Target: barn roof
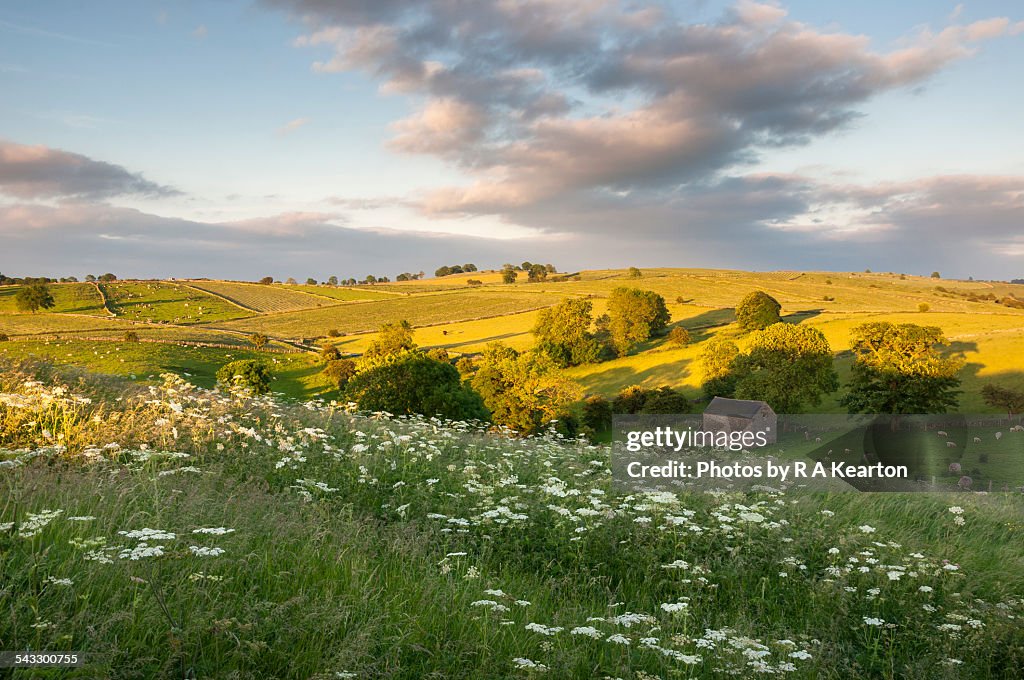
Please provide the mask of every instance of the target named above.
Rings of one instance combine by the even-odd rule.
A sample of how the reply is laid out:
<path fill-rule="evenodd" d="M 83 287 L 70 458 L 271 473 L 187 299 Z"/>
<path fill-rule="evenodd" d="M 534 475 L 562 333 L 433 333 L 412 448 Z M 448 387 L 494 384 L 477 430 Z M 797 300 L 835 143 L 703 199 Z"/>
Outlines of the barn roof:
<path fill-rule="evenodd" d="M 753 418 L 763 407 L 767 406 L 766 402 L 762 401 L 729 399 L 715 396 L 704 411 L 704 414 L 732 417 Z"/>

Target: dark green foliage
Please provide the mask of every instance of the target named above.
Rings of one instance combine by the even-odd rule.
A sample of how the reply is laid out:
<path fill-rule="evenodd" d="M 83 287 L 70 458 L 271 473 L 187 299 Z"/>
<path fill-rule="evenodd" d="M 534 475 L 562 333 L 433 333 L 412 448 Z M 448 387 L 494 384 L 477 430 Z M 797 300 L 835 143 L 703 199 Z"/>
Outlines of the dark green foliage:
<path fill-rule="evenodd" d="M 55 302 L 46 283 L 36 283 L 20 288 L 15 295 L 15 301 L 17 308 L 21 311 L 28 311 L 34 313 L 41 309 L 49 309 L 55 306 Z"/>
<path fill-rule="evenodd" d="M 957 405 L 960 381 L 957 375 L 964 362 L 942 357 L 937 348 L 946 342 L 941 329 L 910 324 L 895 324 L 888 322 L 872 322 L 855 327 L 851 334 L 851 348 L 856 359 L 848 392 L 840 401 L 852 413 L 914 414 L 919 413 L 941 413 Z"/>
<path fill-rule="evenodd" d="M 435 360 L 445 362 L 450 362 L 450 356 L 446 348 L 440 347 L 430 349 L 426 353 L 427 356 Z"/>
<path fill-rule="evenodd" d="M 459 420 L 487 420 L 488 414 L 480 395 L 462 383 L 457 369 L 449 363 L 436 360 L 420 352 L 406 352 L 385 363 L 360 372 L 350 379 L 345 388 L 345 396 L 366 411 L 383 411 L 396 415 L 419 414 Z"/>
<path fill-rule="evenodd" d="M 258 283 L 265 285 L 268 285 L 272 284 L 274 279 L 270 276 L 266 276 L 266 277 L 261 278 Z"/>
<path fill-rule="evenodd" d="M 641 278 L 643 275 L 640 269 L 636 267 L 630 267 L 627 274 L 628 278 L 635 279 Z"/>
<path fill-rule="evenodd" d="M 735 379 L 731 371 L 731 365 L 739 353 L 738 346 L 732 341 L 721 339 L 712 339 L 705 343 L 700 358 L 704 375 L 702 386 L 705 398 L 709 400 L 716 396 L 733 398 L 735 390 Z"/>
<path fill-rule="evenodd" d="M 688 330 L 680 326 L 676 326 L 669 331 L 667 338 L 668 342 L 678 347 L 683 347 L 689 345 L 691 341 L 691 335 Z"/>
<path fill-rule="evenodd" d="M 613 290 L 608 301 L 609 319 L 609 330 L 612 343 L 617 353 L 622 357 L 638 344 L 663 331 L 671 319 L 664 298 L 655 292 L 632 288 L 619 287 Z"/>
<path fill-rule="evenodd" d="M 729 368 L 735 379 L 735 398 L 763 400 L 779 413 L 798 413 L 807 405 L 820 405 L 823 395 L 838 389 L 838 376 L 833 366 L 833 355 L 828 342 L 820 331 L 811 327 L 779 323 L 753 334 L 748 352 L 737 356 Z"/>
<path fill-rule="evenodd" d="M 354 360 L 340 358 L 340 353 L 338 358 L 328 360 L 323 370 L 323 375 L 335 389 L 342 390 L 357 371 L 357 365 Z"/>
<path fill-rule="evenodd" d="M 533 264 L 528 270 L 528 282 L 542 282 L 546 279 L 549 272 L 546 266 L 541 264 Z"/>
<path fill-rule="evenodd" d="M 634 385 L 623 389 L 616 397 L 611 404 L 612 411 L 617 414 L 667 414 L 688 413 L 691 409 L 690 400 L 681 392 L 668 387 L 649 389 Z"/>
<path fill-rule="evenodd" d="M 267 336 L 261 333 L 255 333 L 249 336 L 249 340 L 254 347 L 259 350 L 265 347 L 268 341 Z"/>
<path fill-rule="evenodd" d="M 766 293 L 759 291 L 755 291 L 746 295 L 736 308 L 736 317 L 741 328 L 749 331 L 762 330 L 773 324 L 778 323 L 781 319 L 780 315 L 781 305 L 776 299 Z"/>
<path fill-rule="evenodd" d="M 516 282 L 518 275 L 517 271 L 510 267 L 508 267 L 502 270 L 502 279 L 503 283 L 507 284 L 511 284 Z"/>
<path fill-rule="evenodd" d="M 605 398 L 599 395 L 594 395 L 589 397 L 584 401 L 582 409 L 582 423 L 593 432 L 602 432 L 611 428 L 613 412 L 611 403 Z"/>
<path fill-rule="evenodd" d="M 533 332 L 537 340 L 537 351 L 547 356 L 559 367 L 568 367 L 596 361 L 600 353 L 601 347 L 590 330 L 592 323 L 592 301 L 581 298 L 569 298 L 555 306 L 541 311 L 538 316 Z"/>
<path fill-rule="evenodd" d="M 260 395 L 269 392 L 271 374 L 268 367 L 261 361 L 250 359 L 233 361 L 219 369 L 216 374 L 218 384 L 229 389 L 243 389 L 255 395 Z"/>
<path fill-rule="evenodd" d="M 99 278 L 99 282 L 112 282 L 117 280 L 117 276 L 110 272 L 102 274 Z"/>
<path fill-rule="evenodd" d="M 342 358 L 342 354 L 336 345 L 325 345 L 320 353 L 323 360 L 328 361 L 337 360 Z"/>
<path fill-rule="evenodd" d="M 125 342 L 129 342 L 136 343 L 140 341 L 139 336 L 137 332 L 133 330 L 129 330 L 124 333 L 123 338 Z"/>

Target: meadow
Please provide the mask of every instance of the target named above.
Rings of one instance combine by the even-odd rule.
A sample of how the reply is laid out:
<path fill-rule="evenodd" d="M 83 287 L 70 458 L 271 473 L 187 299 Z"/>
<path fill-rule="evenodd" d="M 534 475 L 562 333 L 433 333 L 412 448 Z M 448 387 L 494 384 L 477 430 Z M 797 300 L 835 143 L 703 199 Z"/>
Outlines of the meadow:
<path fill-rule="evenodd" d="M 811 494 L 769 487 L 750 492 L 621 494 L 610 483 L 608 448 L 549 435 L 522 440 L 480 432 L 473 424 L 351 413 L 325 401 L 300 404 L 204 391 L 169 373 L 150 389 L 110 378 L 59 372 L 44 365 L 0 373 L 0 567 L 0 648 L 82 651 L 88 663 L 61 677 L 416 678 L 716 678 L 778 675 L 795 678 L 1013 678 L 1024 661 L 1024 499 L 1018 494 Z"/>

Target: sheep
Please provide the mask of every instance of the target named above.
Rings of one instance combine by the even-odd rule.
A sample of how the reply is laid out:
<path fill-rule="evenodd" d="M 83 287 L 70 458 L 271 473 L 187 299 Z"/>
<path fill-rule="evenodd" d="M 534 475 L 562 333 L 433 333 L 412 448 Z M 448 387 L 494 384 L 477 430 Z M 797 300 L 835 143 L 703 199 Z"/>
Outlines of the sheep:
<path fill-rule="evenodd" d="M 948 433 L 944 431 L 938 431 L 937 434 L 938 436 L 943 437 L 948 437 Z"/>
<path fill-rule="evenodd" d="M 957 462 L 949 463 L 948 470 L 951 473 L 959 474 L 961 471 L 961 464 Z"/>
<path fill-rule="evenodd" d="M 816 437 L 815 440 L 816 443 L 820 443 L 822 441 L 821 438 L 822 437 Z"/>
<path fill-rule="evenodd" d="M 956 448 L 957 446 L 956 442 L 952 441 L 947 441 L 946 444 L 947 448 Z"/>
<path fill-rule="evenodd" d="M 995 435 L 996 440 L 1000 440 L 1002 436 L 1003 433 L 1000 431 L 1001 432 L 996 432 Z"/>
<path fill-rule="evenodd" d="M 968 476 L 962 476 L 958 482 L 959 487 L 964 490 L 970 490 L 973 480 Z"/>
<path fill-rule="evenodd" d="M 983 440 L 979 437 L 974 437 L 973 440 L 974 443 L 981 443 L 982 441 Z"/>
<path fill-rule="evenodd" d="M 1020 425 L 1018 425 L 1011 428 L 1010 429 L 1011 431 L 1018 432 L 1024 432 L 1024 426 Z"/>

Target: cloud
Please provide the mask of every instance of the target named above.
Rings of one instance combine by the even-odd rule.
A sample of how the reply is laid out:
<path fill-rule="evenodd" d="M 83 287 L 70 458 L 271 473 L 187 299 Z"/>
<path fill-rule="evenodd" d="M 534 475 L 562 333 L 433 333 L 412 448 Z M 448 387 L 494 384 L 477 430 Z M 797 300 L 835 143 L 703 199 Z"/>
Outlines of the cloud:
<path fill-rule="evenodd" d="M 199 24 L 192 32 L 192 36 L 197 39 L 205 39 L 208 34 L 208 30 L 205 24 Z"/>
<path fill-rule="evenodd" d="M 307 117 L 300 117 L 290 121 L 280 128 L 277 131 L 279 135 L 285 136 L 295 131 L 311 122 L 311 119 Z"/>
<path fill-rule="evenodd" d="M 587 0 L 573 3 L 539 0 L 458 3 L 447 0 L 378 1 L 268 0 L 303 20 L 309 31 L 295 42 L 301 48 L 329 49 L 329 58 L 316 60 L 312 67 L 320 72 L 362 71 L 379 80 L 383 91 L 418 98 L 419 110 L 393 125 L 392 150 L 440 157 L 469 175 L 469 184 L 427 191 L 422 208 L 434 214 L 497 214 L 579 191 L 628 191 L 660 187 L 665 190 L 754 164 L 763 148 L 799 145 L 847 126 L 861 115 L 857 107 L 879 94 L 894 89 L 920 87 L 949 64 L 973 55 L 979 42 L 1014 33 L 1017 26 L 1004 17 L 913 31 L 890 50 L 876 50 L 867 36 L 824 30 L 793 20 L 779 4 L 741 0 L 713 23 L 688 23 L 667 4 Z"/>
<path fill-rule="evenodd" d="M 180 193 L 174 189 L 151 182 L 138 173 L 133 173 L 118 165 L 91 159 L 83 155 L 39 145 L 26 145 L 0 140 L 0 193 L 19 198 L 77 198 L 100 199 L 123 195 L 170 196 Z"/>

